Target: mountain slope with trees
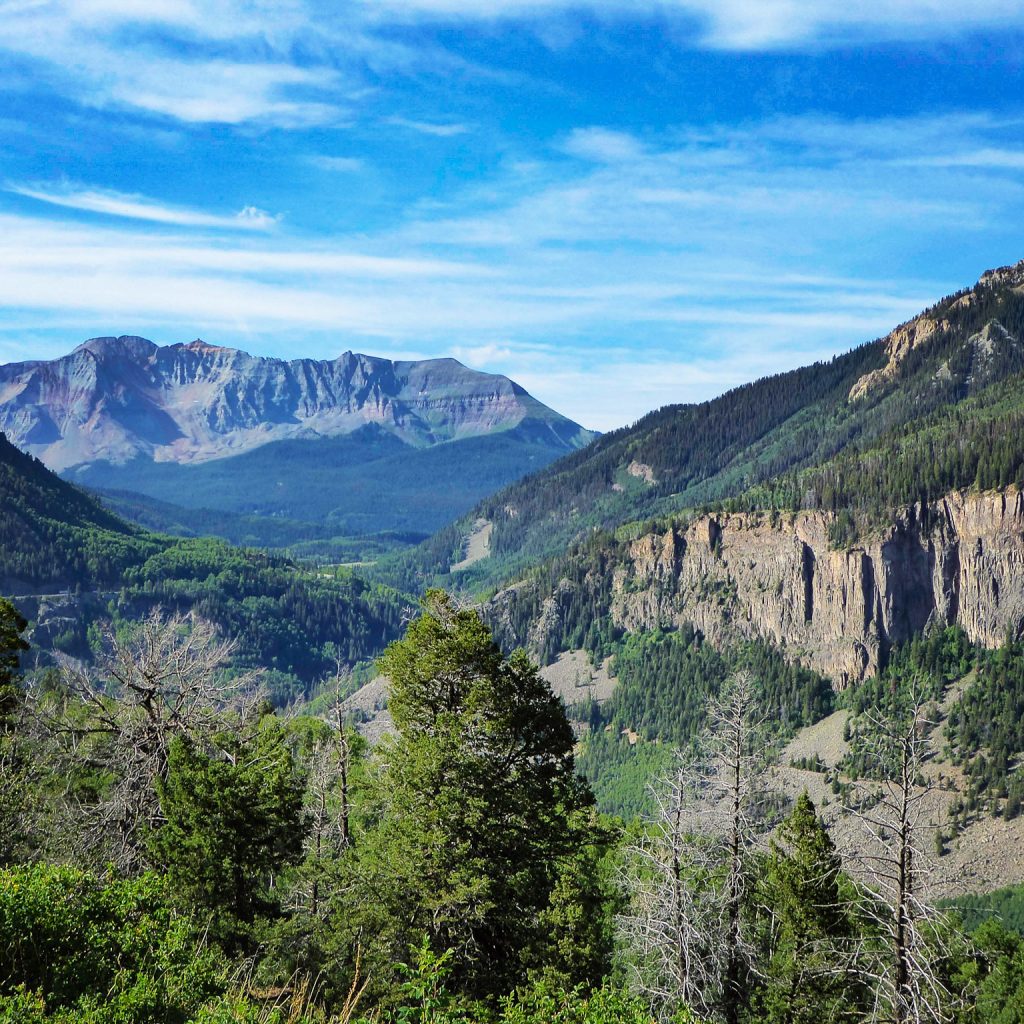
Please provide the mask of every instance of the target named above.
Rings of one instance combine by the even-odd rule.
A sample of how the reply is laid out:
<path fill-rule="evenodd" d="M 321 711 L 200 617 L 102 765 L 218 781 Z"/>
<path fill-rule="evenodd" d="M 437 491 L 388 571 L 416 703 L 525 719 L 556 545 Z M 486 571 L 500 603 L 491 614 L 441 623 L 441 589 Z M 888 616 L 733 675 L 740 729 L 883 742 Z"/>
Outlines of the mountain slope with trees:
<path fill-rule="evenodd" d="M 1016 434 L 1005 415 L 1016 416 L 1020 376 L 1024 369 L 1024 263 L 986 273 L 974 287 L 948 297 L 887 336 L 827 362 L 760 380 L 701 404 L 665 407 L 491 496 L 460 521 L 391 564 L 393 579 L 408 579 L 425 573 L 442 582 L 475 592 L 492 588 L 548 557 L 558 554 L 587 532 L 705 507 L 745 495 L 769 508 L 773 499 L 759 496 L 788 486 L 787 507 L 843 507 L 843 495 L 857 489 L 858 501 L 880 516 L 901 503 L 923 457 L 931 459 L 929 472 L 920 474 L 928 497 L 938 497 L 945 489 L 1011 479 L 1018 472 L 1013 449 Z M 887 465 L 886 456 L 908 432 L 919 436 L 917 465 L 903 460 L 899 486 L 881 477 L 863 493 L 858 478 L 871 473 L 868 453 L 880 450 L 875 476 Z M 468 533 L 479 519 L 492 523 L 489 558 L 450 576 Z M 825 466 L 850 478 L 849 488 L 825 480 L 803 479 L 804 471 Z M 967 464 L 956 452 L 970 445 L 980 454 L 995 441 L 994 451 Z M 970 421 L 972 436 L 961 440 L 957 423 L 960 416 Z"/>
<path fill-rule="evenodd" d="M 15 598 L 36 623 L 50 610 L 60 624 L 56 631 L 37 630 L 37 642 L 47 635 L 56 649 L 86 658 L 101 624 L 137 621 L 159 606 L 169 611 L 195 611 L 237 640 L 236 667 L 260 667 L 273 671 L 273 692 L 283 701 L 305 693 L 341 663 L 349 666 L 376 656 L 396 634 L 406 600 L 396 592 L 366 582 L 346 569 L 317 573 L 283 558 L 205 538 L 183 540 L 150 532 L 119 519 L 85 493 L 61 479 L 0 435 L 0 588 Z"/>

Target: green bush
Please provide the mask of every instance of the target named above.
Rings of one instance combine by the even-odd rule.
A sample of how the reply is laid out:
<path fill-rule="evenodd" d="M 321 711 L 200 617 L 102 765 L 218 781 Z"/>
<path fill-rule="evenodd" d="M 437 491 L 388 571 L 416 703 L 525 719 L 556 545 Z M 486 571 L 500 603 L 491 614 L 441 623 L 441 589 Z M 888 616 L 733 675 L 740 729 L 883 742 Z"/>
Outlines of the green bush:
<path fill-rule="evenodd" d="M 34 865 L 0 870 L 0 1021 L 87 1021 L 91 1024 L 174 1024 L 186 1021 L 193 1011 L 222 986 L 225 968 L 217 951 L 205 945 L 191 920 L 173 910 L 165 880 L 151 873 L 133 880 L 102 879 L 81 870 L 64 866 Z"/>

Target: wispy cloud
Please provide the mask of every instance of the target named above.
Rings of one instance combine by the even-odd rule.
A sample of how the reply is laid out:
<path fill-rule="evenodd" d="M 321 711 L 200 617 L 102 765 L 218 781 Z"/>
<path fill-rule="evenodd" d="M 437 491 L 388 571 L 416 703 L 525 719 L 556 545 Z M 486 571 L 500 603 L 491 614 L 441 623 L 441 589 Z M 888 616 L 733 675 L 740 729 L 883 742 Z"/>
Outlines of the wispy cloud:
<path fill-rule="evenodd" d="M 57 190 L 25 185 L 7 184 L 6 191 L 49 204 L 81 211 L 175 226 L 266 231 L 275 225 L 279 219 L 252 205 L 245 207 L 233 216 L 216 215 L 194 210 L 162 204 L 151 199 L 102 190 L 69 187 Z"/>
<path fill-rule="evenodd" d="M 316 36 L 315 21 L 303 4 L 260 5 L 256 11 L 243 0 L 213 3 L 208 0 L 160 0 L 152 4 L 122 0 L 43 0 L 37 3 L 4 3 L 0 20 L 0 50 L 36 61 L 38 79 L 86 104 L 102 108 L 131 108 L 187 123 L 243 124 L 252 121 L 295 128 L 328 122 L 339 117 L 338 88 L 344 83 L 337 68 L 325 63 L 298 62 L 289 49 L 299 40 Z M 124 33 L 132 35 L 132 45 L 124 46 Z"/>
<path fill-rule="evenodd" d="M 191 123 L 240 124 L 251 121 L 264 121 L 289 127 L 302 127 L 329 122 L 339 117 L 337 107 L 330 103 L 288 97 L 288 89 L 297 87 L 326 89 L 336 81 L 335 72 L 326 69 L 302 68 L 280 63 L 227 62 L 218 60 L 196 61 L 174 60 L 132 68 L 122 67 L 113 83 L 101 82 L 92 89 L 98 103 L 106 96 L 118 103 Z"/>
<path fill-rule="evenodd" d="M 1024 213 L 1024 180 L 1012 159 L 1020 132 L 1014 119 L 953 112 L 939 117 L 846 121 L 815 116 L 631 133 L 585 124 L 532 151 L 529 164 L 508 162 L 482 180 L 407 206 L 397 222 L 310 242 L 288 221 L 274 232 L 238 232 L 236 218 L 164 207 L 149 198 L 71 189 L 79 209 L 118 214 L 121 221 L 97 227 L 45 215 L 0 217 L 0 299 L 11 321 L 55 332 L 67 323 L 88 324 L 93 333 L 154 333 L 170 340 L 195 336 L 260 349 L 302 339 L 295 353 L 315 355 L 357 347 L 382 353 L 461 354 L 468 363 L 520 379 L 534 394 L 591 426 L 609 428 L 666 402 L 703 398 L 756 375 L 821 358 L 883 334 L 942 294 L 969 283 L 985 267 L 1021 257 L 1018 225 Z M 80 339 L 81 330 L 65 331 L 54 343 L 59 352 Z M 905 161 L 918 153 L 930 159 L 909 172 Z M 64 189 L 31 186 L 49 201 Z M 945 254 L 938 268 L 919 254 Z"/>
<path fill-rule="evenodd" d="M 610 130 L 602 127 L 576 128 L 566 140 L 563 147 L 565 152 L 573 156 L 600 163 L 616 163 L 636 160 L 643 156 L 643 147 L 635 137 L 627 132 Z"/>
<path fill-rule="evenodd" d="M 937 167 L 956 167 L 1001 170 L 1024 170 L 1024 150 L 1015 149 L 984 148 L 971 151 L 949 153 L 929 156 L 925 155 L 905 158 L 903 162 L 909 165 Z"/>
<path fill-rule="evenodd" d="M 850 3 L 843 0 L 490 0 L 485 4 L 475 0 L 359 0 L 380 22 L 389 18 L 458 20 L 539 19 L 574 10 L 589 10 L 609 18 L 649 15 L 682 18 L 691 44 L 730 50 L 767 50 L 791 47 L 821 47 L 842 46 L 854 42 L 933 39 L 988 27 L 1020 27 L 1024 16 L 1017 0 L 962 0 L 958 4 L 939 0 L 902 0 L 898 3 Z"/>
<path fill-rule="evenodd" d="M 323 170 L 350 173 L 355 173 L 361 171 L 366 163 L 360 158 L 348 156 L 324 155 L 314 155 L 309 158 L 310 163 Z"/>
<path fill-rule="evenodd" d="M 434 41 L 398 39 L 394 24 L 409 21 L 483 23 L 512 18 L 526 23 L 546 39 L 558 34 L 550 26 L 581 10 L 596 13 L 604 23 L 654 17 L 680 48 L 767 51 L 783 49 L 811 50 L 869 42 L 953 38 L 985 29 L 1024 30 L 1024 10 L 1018 0 L 901 0 L 897 3 L 850 3 L 846 0 L 487 0 L 357 0 L 332 7 L 299 0 L 276 4 L 246 0 L 44 0 L 30 3 L 8 0 L 0 6 L 0 53 L 34 63 L 33 74 L 78 103 L 102 109 L 129 109 L 188 124 L 271 125 L 293 129 L 336 123 L 351 116 L 369 90 L 392 74 L 466 72 L 470 65 Z M 411 115 L 407 109 L 391 122 L 424 134 L 447 138 L 472 130 L 466 122 Z M 613 138 L 576 139 L 598 159 L 602 144 L 611 156 Z M 474 67 L 477 76 L 509 74 L 498 67 Z"/>
<path fill-rule="evenodd" d="M 444 138 L 457 136 L 467 133 L 470 129 L 468 125 L 455 122 L 451 123 L 422 121 L 399 116 L 389 117 L 387 123 L 426 135 Z"/>

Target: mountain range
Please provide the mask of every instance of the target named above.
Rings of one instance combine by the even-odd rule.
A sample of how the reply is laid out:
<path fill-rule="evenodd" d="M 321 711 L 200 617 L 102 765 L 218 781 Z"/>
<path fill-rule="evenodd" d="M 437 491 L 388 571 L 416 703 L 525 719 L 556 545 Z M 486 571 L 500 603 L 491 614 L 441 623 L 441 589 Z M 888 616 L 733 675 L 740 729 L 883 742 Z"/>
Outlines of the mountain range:
<path fill-rule="evenodd" d="M 233 539 L 269 544 L 398 530 L 425 536 L 462 512 L 487 493 L 590 442 L 595 435 L 543 405 L 507 377 L 474 371 L 451 359 L 400 362 L 348 352 L 333 360 L 263 358 L 200 341 L 162 346 L 135 336 L 92 338 L 62 358 L 0 366 L 0 427 L 12 442 L 75 481 L 106 491 L 120 512 L 175 532 L 215 532 Z"/>

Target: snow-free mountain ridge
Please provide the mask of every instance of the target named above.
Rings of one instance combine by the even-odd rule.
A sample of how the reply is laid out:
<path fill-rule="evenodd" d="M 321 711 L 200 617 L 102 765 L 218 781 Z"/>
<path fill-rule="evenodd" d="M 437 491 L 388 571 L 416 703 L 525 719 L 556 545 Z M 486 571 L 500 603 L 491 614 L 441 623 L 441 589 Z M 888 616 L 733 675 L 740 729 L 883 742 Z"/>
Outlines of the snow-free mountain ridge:
<path fill-rule="evenodd" d="M 100 461 L 121 464 L 140 458 L 181 464 L 198 463 L 245 452 L 277 440 L 341 436 L 373 423 L 416 448 L 518 428 L 537 442 L 565 452 L 587 443 L 594 435 L 540 403 L 507 377 L 471 370 L 452 358 L 401 362 L 347 351 L 334 360 L 266 358 L 200 341 L 162 346 L 138 336 L 92 338 L 59 359 L 0 365 L 0 428 L 12 441 L 58 471 Z"/>

